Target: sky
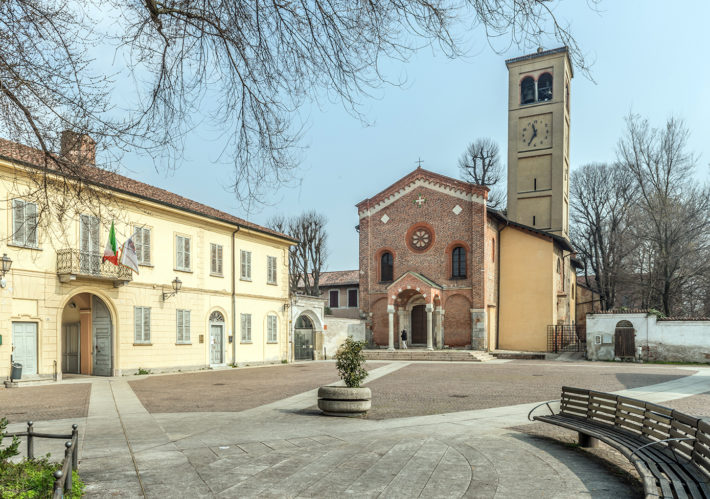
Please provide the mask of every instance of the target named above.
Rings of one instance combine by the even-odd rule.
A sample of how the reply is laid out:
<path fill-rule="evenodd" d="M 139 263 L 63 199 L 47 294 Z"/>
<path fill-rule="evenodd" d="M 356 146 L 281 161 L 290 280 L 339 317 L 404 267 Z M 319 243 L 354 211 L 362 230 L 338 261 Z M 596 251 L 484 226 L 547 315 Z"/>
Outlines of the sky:
<path fill-rule="evenodd" d="M 368 124 L 364 124 L 346 112 L 340 104 L 323 99 L 300 110 L 307 122 L 300 156 L 299 181 L 292 186 L 270 193 L 263 207 L 247 212 L 227 189 L 231 175 L 230 165 L 218 162 L 215 135 L 209 130 L 198 128 L 186 143 L 184 155 L 175 172 L 156 171 L 150 159 L 129 155 L 123 158 L 127 175 L 263 225 L 275 214 L 293 215 L 313 209 L 327 216 L 328 256 L 325 270 L 349 270 L 358 268 L 357 203 L 376 194 L 416 168 L 419 157 L 426 169 L 459 178 L 457 161 L 467 144 L 479 137 L 490 137 L 500 145 L 503 162 L 507 156 L 507 70 L 504 60 L 536 51 L 537 45 L 491 48 L 479 31 L 470 34 L 472 50 L 465 58 L 453 59 L 425 48 L 407 63 L 392 62 L 385 67 L 391 76 L 407 78 L 403 87 L 387 87 L 362 102 Z M 697 181 L 707 182 L 710 153 L 710 59 L 706 32 L 710 3 L 705 0 L 674 2 L 655 0 L 603 0 L 593 11 L 585 1 L 570 0 L 561 4 L 555 13 L 568 22 L 585 56 L 593 62 L 590 79 L 577 70 L 571 85 L 571 122 L 570 155 L 572 171 L 586 163 L 614 161 L 617 143 L 624 131 L 624 119 L 631 111 L 647 118 L 655 126 L 662 126 L 671 115 L 683 119 L 690 132 L 689 149 L 699 155 Z M 545 49 L 557 48 L 558 43 L 547 41 Z"/>

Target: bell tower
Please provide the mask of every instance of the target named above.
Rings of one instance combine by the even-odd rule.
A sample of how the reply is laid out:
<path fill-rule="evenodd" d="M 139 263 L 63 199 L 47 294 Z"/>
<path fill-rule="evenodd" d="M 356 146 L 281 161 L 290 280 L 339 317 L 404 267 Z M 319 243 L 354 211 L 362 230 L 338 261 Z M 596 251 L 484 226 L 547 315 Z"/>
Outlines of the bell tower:
<path fill-rule="evenodd" d="M 508 218 L 515 222 L 552 233 L 569 239 L 569 162 L 570 84 L 573 74 L 567 47 L 548 50 L 539 49 L 536 53 L 506 60 L 509 76 L 508 167 L 507 205 Z"/>

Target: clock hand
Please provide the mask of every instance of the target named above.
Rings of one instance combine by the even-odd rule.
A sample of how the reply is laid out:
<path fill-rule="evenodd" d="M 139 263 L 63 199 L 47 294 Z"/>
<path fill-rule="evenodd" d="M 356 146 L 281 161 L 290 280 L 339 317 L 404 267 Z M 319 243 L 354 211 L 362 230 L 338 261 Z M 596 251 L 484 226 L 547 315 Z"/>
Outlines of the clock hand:
<path fill-rule="evenodd" d="M 527 145 L 530 146 L 530 145 L 534 139 L 537 135 L 537 131 L 535 127 L 533 127 L 533 134 L 530 139 Z"/>

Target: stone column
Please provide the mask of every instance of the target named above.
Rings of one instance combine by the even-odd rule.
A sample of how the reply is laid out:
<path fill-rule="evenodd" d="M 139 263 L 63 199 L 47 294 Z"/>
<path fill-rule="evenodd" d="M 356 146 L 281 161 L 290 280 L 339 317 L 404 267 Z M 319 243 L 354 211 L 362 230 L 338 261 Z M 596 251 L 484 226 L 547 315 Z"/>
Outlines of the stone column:
<path fill-rule="evenodd" d="M 437 348 L 444 348 L 443 322 L 443 318 L 444 310 L 440 306 L 436 308 L 437 316 L 437 322 L 436 326 L 437 336 Z"/>
<path fill-rule="evenodd" d="M 407 329 L 408 331 L 408 340 L 410 333 L 405 324 L 405 315 L 406 311 L 401 306 L 398 312 L 398 319 L 399 329 L 397 332 L 398 344 L 400 349 L 402 348 L 401 329 Z"/>
<path fill-rule="evenodd" d="M 432 324 L 432 320 L 433 304 L 426 304 L 427 322 L 427 350 L 433 350 L 433 343 Z"/>
<path fill-rule="evenodd" d="M 394 320 L 394 315 L 395 307 L 392 305 L 388 305 L 387 309 L 388 313 L 389 321 L 389 326 L 388 347 L 388 351 L 394 351 L 394 340 L 393 336 Z"/>

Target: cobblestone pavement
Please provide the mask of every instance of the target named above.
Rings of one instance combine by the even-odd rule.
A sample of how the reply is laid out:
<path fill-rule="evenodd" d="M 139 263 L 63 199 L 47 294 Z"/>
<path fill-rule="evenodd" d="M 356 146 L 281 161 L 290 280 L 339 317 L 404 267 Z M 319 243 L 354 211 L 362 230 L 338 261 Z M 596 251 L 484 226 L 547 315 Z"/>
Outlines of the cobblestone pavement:
<path fill-rule="evenodd" d="M 373 408 L 369 415 L 371 419 L 406 417 L 496 407 L 559 398 L 561 386 L 565 385 L 610 391 L 656 384 L 684 377 L 698 371 L 694 369 L 680 369 L 676 366 L 670 367 L 654 367 L 630 364 L 586 363 L 582 364 L 546 363 L 527 361 L 493 365 L 484 363 L 421 363 L 411 364 L 383 378 L 367 383 L 373 392 Z"/>
<path fill-rule="evenodd" d="M 640 497 L 634 474 L 611 450 L 581 451 L 571 444 L 570 436 L 527 422 L 526 415 L 535 404 L 528 403 L 448 413 L 376 420 L 323 417 L 311 409 L 316 391 L 311 390 L 242 411 L 149 413 L 126 379 L 93 379 L 88 416 L 79 422 L 81 427 L 80 472 L 87 484 L 86 497 L 465 497 Z M 618 365 L 603 372 L 620 374 L 615 381 L 626 395 L 655 401 L 695 399 L 710 391 L 710 369 L 664 369 L 654 378 L 656 367 L 646 371 L 650 385 L 635 387 L 638 374 Z M 406 373 L 411 363 L 388 363 L 372 370 L 372 385 Z M 35 431 L 66 431 L 71 420 L 44 421 Z M 598 365 L 584 364 L 572 370 L 569 365 L 556 367 L 570 380 L 577 371 L 596 370 Z M 543 363 L 529 368 L 510 362 L 512 369 L 548 369 Z M 37 452 L 42 453 L 48 444 L 42 443 Z M 22 428 L 15 423 L 9 431 Z M 178 375 L 164 378 L 183 379 Z"/>
<path fill-rule="evenodd" d="M 169 375 L 149 376 L 142 379 L 129 381 L 130 386 L 148 411 L 153 413 L 168 412 L 207 412 L 240 411 L 266 404 L 289 397 L 320 386 L 337 382 L 339 378 L 333 362 L 315 362 L 263 367 L 228 369 Z M 378 362 L 367 362 L 365 366 L 369 371 L 387 364 Z"/>
<path fill-rule="evenodd" d="M 710 418 L 710 391 L 705 393 L 693 396 L 683 398 L 667 402 L 667 406 L 688 414 L 701 417 Z"/>
<path fill-rule="evenodd" d="M 18 389 L 0 389 L 0 417 L 6 417 L 10 422 L 50 420 L 61 418 L 85 418 L 88 412 L 91 383 L 81 384 L 59 384 L 25 387 Z"/>

